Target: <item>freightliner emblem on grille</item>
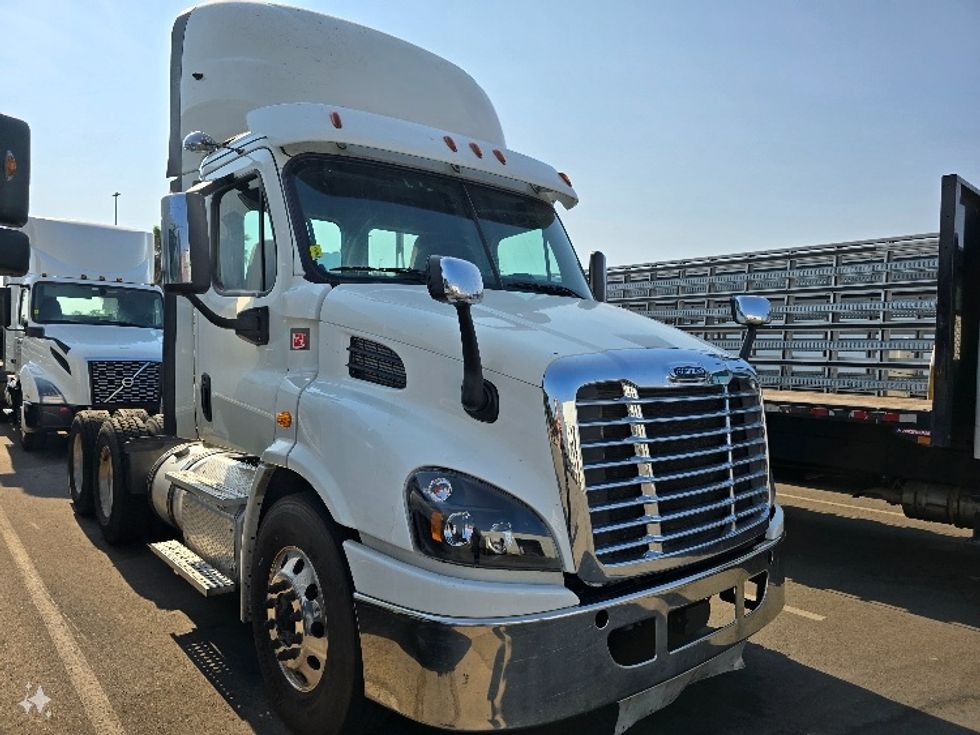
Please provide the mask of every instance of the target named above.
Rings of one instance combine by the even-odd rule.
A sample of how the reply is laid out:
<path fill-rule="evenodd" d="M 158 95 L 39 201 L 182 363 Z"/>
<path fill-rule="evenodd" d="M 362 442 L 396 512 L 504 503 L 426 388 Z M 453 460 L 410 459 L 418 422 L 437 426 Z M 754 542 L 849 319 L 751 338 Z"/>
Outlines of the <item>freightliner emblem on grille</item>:
<path fill-rule="evenodd" d="M 733 378 L 732 372 L 724 368 L 712 372 L 700 365 L 691 365 L 679 365 L 672 367 L 668 375 L 668 380 L 675 383 L 704 383 L 718 385 L 727 385 Z"/>

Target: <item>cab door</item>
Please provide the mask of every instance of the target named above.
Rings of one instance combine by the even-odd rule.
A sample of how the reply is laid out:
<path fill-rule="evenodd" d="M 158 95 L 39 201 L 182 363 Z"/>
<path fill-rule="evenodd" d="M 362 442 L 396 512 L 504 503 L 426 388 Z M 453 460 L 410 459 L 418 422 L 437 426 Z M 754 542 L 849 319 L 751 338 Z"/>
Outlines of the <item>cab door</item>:
<path fill-rule="evenodd" d="M 236 175 L 233 183 L 212 195 L 209 214 L 212 243 L 212 288 L 201 297 L 206 306 L 221 317 L 232 318 L 246 310 L 265 307 L 269 316 L 269 341 L 265 344 L 254 344 L 237 335 L 234 330 L 212 324 L 199 312 L 195 314 L 195 349 L 196 419 L 199 436 L 206 441 L 259 456 L 272 442 L 276 432 L 275 415 L 276 395 L 285 373 L 287 353 L 281 309 L 281 293 L 289 283 L 288 246 L 278 244 L 272 214 L 273 208 L 283 210 L 281 200 L 270 206 L 266 183 L 256 168 Z M 272 174 L 268 185 L 278 187 L 278 182 Z M 288 242 L 286 232 L 278 240 Z"/>

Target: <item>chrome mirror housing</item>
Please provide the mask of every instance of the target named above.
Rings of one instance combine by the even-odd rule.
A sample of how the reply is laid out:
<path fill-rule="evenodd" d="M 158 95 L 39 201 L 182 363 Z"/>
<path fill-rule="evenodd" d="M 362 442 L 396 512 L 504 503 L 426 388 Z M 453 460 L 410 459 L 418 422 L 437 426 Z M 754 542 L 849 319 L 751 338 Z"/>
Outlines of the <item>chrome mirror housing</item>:
<path fill-rule="evenodd" d="M 209 135 L 201 131 L 194 131 L 185 136 L 182 143 L 184 151 L 208 154 L 212 153 L 220 147 L 218 143 Z"/>
<path fill-rule="evenodd" d="M 769 299 L 761 296 L 739 295 L 731 298 L 732 317 L 735 322 L 744 326 L 761 326 L 770 322 L 771 318 L 771 305 Z"/>
<path fill-rule="evenodd" d="M 469 261 L 453 257 L 433 255 L 428 260 L 428 289 L 431 297 L 435 300 L 453 305 L 479 303 L 482 299 L 484 290 L 482 276 L 478 267 Z"/>
<path fill-rule="evenodd" d="M 181 293 L 204 293 L 210 288 L 210 250 L 208 237 L 205 198 L 200 193 L 189 192 L 166 195 L 162 200 L 161 247 L 161 284 L 166 290 Z"/>

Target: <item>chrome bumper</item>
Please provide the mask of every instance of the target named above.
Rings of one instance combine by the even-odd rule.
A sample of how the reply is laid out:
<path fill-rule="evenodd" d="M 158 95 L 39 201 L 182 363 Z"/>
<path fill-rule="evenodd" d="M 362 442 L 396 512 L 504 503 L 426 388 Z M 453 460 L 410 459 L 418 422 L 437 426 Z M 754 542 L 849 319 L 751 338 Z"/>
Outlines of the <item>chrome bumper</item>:
<path fill-rule="evenodd" d="M 449 729 L 479 731 L 532 726 L 560 720 L 619 702 L 621 731 L 641 717 L 670 703 L 688 683 L 741 666 L 741 644 L 775 617 L 784 604 L 784 589 L 780 538 L 765 540 L 717 568 L 622 597 L 538 615 L 496 619 L 451 618 L 426 615 L 355 594 L 363 657 L 365 692 L 372 699 L 418 722 Z M 702 638 L 680 646 L 668 642 L 668 614 L 732 588 L 735 592 L 734 621 Z M 652 636 L 653 658 L 636 665 L 622 666 L 613 659 L 609 643 L 611 633 L 639 623 Z M 753 609 L 747 610 L 744 597 L 748 581 L 766 573 L 765 592 Z"/>

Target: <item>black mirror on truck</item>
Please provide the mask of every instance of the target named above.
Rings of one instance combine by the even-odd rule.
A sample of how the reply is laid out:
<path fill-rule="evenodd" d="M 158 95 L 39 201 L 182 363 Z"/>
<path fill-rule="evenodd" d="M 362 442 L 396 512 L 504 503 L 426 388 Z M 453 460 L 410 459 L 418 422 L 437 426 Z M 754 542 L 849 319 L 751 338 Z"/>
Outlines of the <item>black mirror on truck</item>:
<path fill-rule="evenodd" d="M 29 210 L 30 156 L 30 129 L 26 123 L 18 119 L 0 114 L 0 276 L 23 276 L 29 268 L 30 249 L 27 235 L 11 228 L 19 228 L 26 224 Z"/>
<path fill-rule="evenodd" d="M 600 251 L 595 251 L 591 253 L 589 261 L 589 283 L 593 296 L 596 301 L 603 302 L 607 300 L 606 294 L 607 288 L 607 276 L 606 257 L 604 253 Z"/>
<path fill-rule="evenodd" d="M 162 199 L 161 246 L 161 284 L 165 290 L 177 293 L 198 294 L 206 292 L 210 286 L 210 253 L 205 198 L 201 193 L 191 191 L 167 195 Z"/>

